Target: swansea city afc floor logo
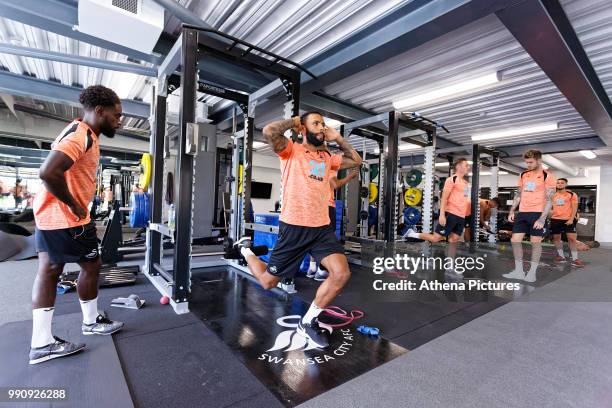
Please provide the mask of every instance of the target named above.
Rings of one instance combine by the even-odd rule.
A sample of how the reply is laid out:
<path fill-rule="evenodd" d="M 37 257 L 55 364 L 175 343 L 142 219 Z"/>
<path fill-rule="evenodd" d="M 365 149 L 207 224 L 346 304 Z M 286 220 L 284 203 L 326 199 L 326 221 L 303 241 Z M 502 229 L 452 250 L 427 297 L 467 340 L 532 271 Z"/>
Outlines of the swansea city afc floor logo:
<path fill-rule="evenodd" d="M 301 316 L 297 315 L 288 315 L 277 318 L 276 323 L 287 330 L 281 331 L 277 336 L 273 345 L 263 353 L 262 353 L 258 359 L 272 364 L 305 365 L 321 364 L 345 355 L 349 352 L 353 342 L 353 335 L 350 328 L 342 328 L 338 329 L 341 334 L 342 340 L 336 340 L 337 346 L 332 341 L 332 347 L 328 350 L 321 349 L 318 345 L 296 332 Z M 330 326 L 323 323 L 319 323 L 320 327 L 328 331 L 330 335 L 333 333 L 334 329 Z M 285 353 L 290 353 L 290 356 L 286 356 Z M 309 352 L 307 356 L 305 352 Z"/>

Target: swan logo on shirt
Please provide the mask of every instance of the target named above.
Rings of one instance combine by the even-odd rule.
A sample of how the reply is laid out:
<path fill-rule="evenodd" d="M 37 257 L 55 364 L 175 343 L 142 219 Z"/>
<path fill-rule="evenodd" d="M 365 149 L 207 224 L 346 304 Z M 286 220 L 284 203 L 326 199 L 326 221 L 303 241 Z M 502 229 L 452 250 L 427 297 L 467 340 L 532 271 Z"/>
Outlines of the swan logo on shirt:
<path fill-rule="evenodd" d="M 302 317 L 299 315 L 289 315 L 276 318 L 276 324 L 287 329 L 282 331 L 277 335 L 273 345 L 259 356 L 258 360 L 276 364 L 302 366 L 317 364 L 321 364 L 345 355 L 351 348 L 353 341 L 353 334 L 349 328 L 341 328 L 342 342 L 332 352 L 326 352 L 317 344 L 297 332 L 298 323 Z M 320 327 L 331 335 L 334 329 L 331 326 L 319 323 Z M 313 355 L 318 351 L 324 354 Z M 301 351 L 302 355 L 295 355 Z M 287 353 L 292 357 L 286 356 Z M 280 351 L 281 355 L 277 355 Z"/>
<path fill-rule="evenodd" d="M 320 162 L 320 163 L 314 160 L 310 160 L 309 164 L 311 167 L 310 166 L 309 177 L 311 178 L 319 181 L 323 181 L 325 174 L 325 162 Z"/>
<path fill-rule="evenodd" d="M 524 191 L 527 192 L 535 192 L 536 188 L 536 182 L 532 181 L 531 181 L 525 183 Z"/>

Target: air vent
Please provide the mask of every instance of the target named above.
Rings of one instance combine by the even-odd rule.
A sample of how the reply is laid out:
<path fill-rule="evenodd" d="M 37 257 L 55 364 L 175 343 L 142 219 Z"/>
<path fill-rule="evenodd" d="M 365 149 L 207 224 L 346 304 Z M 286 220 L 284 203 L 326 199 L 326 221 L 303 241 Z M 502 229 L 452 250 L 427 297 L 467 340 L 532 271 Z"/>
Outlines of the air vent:
<path fill-rule="evenodd" d="M 112 5 L 134 14 L 138 14 L 138 0 L 112 0 Z"/>
<path fill-rule="evenodd" d="M 164 26 L 164 9 L 153 0 L 78 0 L 78 30 L 82 33 L 148 54 L 152 53 Z"/>

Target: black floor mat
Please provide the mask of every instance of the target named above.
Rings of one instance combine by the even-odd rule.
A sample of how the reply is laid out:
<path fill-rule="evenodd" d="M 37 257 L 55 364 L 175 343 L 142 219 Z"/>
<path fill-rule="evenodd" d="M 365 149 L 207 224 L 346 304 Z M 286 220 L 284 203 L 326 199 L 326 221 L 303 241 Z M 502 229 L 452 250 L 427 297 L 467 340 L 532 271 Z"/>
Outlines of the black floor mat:
<path fill-rule="evenodd" d="M 230 269 L 226 271 L 212 271 L 209 276 L 204 270 L 197 273 L 192 284 L 193 295 L 189 310 L 205 322 L 266 387 L 272 391 L 285 406 L 294 406 L 362 374 L 408 351 L 384 339 L 371 337 L 358 333 L 354 326 L 333 329 L 331 348 L 323 350 L 315 347 L 296 332 L 297 323 L 309 305 L 296 296 L 278 297 L 263 289 L 238 273 Z"/>
<path fill-rule="evenodd" d="M 53 403 L 52 407 L 78 407 L 89 406 L 115 408 L 122 407 L 128 408 L 133 406 L 118 356 L 111 336 L 82 336 L 81 331 L 81 313 L 53 317 L 53 334 L 73 342 L 81 342 L 87 345 L 86 349 L 76 354 L 30 366 L 28 362 L 28 357 L 32 328 L 32 320 L 8 323 L 0 327 L 0 359 L 2 366 L 0 370 L 0 387 L 47 387 L 67 390 L 67 401 Z M 40 407 L 51 406 L 50 402 L 38 402 L 34 403 L 14 402 L 0 405 L 16 407 Z"/>

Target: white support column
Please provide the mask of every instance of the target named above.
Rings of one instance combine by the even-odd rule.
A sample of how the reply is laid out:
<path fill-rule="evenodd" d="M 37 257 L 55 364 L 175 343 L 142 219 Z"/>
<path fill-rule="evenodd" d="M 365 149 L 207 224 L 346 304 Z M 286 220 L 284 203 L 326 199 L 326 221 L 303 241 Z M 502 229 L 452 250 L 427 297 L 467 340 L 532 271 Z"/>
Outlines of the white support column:
<path fill-rule="evenodd" d="M 612 248 L 612 218 L 608 209 L 612 208 L 612 183 L 609 182 L 612 180 L 612 165 L 602 165 L 600 168 L 600 180 L 598 190 L 598 195 L 596 209 L 596 219 L 595 240 L 600 242 L 601 246 L 603 247 Z"/>
<path fill-rule="evenodd" d="M 435 149 L 432 145 L 424 148 L 424 183 L 423 194 L 422 217 L 423 232 L 427 233 L 431 233 L 433 229 L 433 196 L 435 164 Z"/>
<path fill-rule="evenodd" d="M 496 164 L 496 166 L 491 167 L 490 197 L 491 198 L 498 197 L 499 177 L 499 168 Z M 488 241 L 491 243 L 497 243 L 497 208 L 491 209 L 489 224 L 491 234 L 488 235 Z"/>

